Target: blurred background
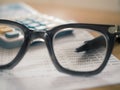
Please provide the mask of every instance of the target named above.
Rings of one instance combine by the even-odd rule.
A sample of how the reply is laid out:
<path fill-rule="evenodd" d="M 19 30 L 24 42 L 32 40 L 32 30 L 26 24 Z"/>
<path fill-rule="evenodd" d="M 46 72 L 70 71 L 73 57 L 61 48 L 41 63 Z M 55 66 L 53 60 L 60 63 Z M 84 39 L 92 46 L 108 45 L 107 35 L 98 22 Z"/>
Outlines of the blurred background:
<path fill-rule="evenodd" d="M 39 4 L 42 3 L 47 3 L 58 4 L 70 6 L 75 7 L 89 8 L 102 10 L 115 11 L 119 11 L 120 13 L 120 0 L 0 0 L 0 3 L 3 3 L 8 2 L 6 3 L 11 2 L 15 2 L 19 1 L 30 2 Z"/>
<path fill-rule="evenodd" d="M 92 23 L 96 23 L 113 24 L 120 24 L 120 0 L 0 0 L 0 4 L 15 2 L 25 2 L 40 12 L 44 13 L 49 15 L 56 16 L 63 19 L 68 19 L 75 20 L 79 22 Z"/>

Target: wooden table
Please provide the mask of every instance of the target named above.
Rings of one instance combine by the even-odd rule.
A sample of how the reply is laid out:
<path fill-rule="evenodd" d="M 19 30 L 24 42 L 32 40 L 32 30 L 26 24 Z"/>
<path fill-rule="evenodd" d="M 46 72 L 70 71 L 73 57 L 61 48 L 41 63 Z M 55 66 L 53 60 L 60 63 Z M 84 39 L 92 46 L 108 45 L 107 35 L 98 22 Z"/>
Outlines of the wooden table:
<path fill-rule="evenodd" d="M 112 12 L 97 10 L 87 9 L 74 7 L 73 9 L 73 7 L 60 5 L 54 4 L 42 3 L 40 4 L 27 2 L 28 4 L 34 8 L 42 13 L 50 15 L 61 18 L 67 20 L 74 20 L 78 22 L 85 23 L 90 23 L 105 24 L 119 24 L 120 26 L 120 12 Z M 95 88 L 87 89 L 90 90 L 120 90 L 120 84 L 116 85 L 106 86 L 103 87 Z M 120 52 L 119 54 L 120 49 L 120 45 L 117 43 L 116 42 L 115 47 L 113 51 L 113 54 L 120 59 Z"/>

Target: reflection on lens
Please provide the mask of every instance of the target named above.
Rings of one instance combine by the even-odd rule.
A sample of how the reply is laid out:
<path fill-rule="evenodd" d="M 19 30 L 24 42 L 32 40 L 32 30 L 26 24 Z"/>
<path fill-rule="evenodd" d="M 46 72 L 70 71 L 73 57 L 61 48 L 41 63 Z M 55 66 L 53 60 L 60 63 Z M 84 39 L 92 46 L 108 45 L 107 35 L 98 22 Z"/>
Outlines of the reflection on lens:
<path fill-rule="evenodd" d="M 106 39 L 102 33 L 92 30 L 75 28 L 71 28 L 72 32 L 72 34 L 67 35 L 63 37 L 55 38 L 58 37 L 59 33 L 64 32 L 65 32 L 70 29 L 64 29 L 59 31 L 55 36 L 53 42 L 53 46 L 55 55 L 60 65 L 65 68 L 70 70 L 77 71 L 91 71 L 95 70 L 100 67 L 104 60 L 105 59 L 107 46 Z"/>
<path fill-rule="evenodd" d="M 23 29 L 22 31 L 19 27 L 12 25 L 4 24 L 0 23 L 0 66 L 3 65 L 5 65 L 9 63 L 15 58 L 19 51 L 19 50 L 21 47 L 24 41 L 24 36 Z"/>

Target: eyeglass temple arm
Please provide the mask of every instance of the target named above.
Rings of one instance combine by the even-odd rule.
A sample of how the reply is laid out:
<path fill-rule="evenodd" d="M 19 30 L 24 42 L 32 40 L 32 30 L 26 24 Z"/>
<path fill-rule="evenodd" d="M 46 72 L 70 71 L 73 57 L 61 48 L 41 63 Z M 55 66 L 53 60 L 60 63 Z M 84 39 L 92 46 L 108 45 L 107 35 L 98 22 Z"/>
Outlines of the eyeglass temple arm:
<path fill-rule="evenodd" d="M 120 26 L 118 26 L 118 30 L 120 33 Z"/>
<path fill-rule="evenodd" d="M 84 45 L 80 46 L 81 47 L 76 48 L 76 52 L 78 52 L 87 51 L 92 49 L 96 49 L 102 46 L 105 46 L 105 40 L 103 36 L 99 36 L 94 39 L 87 41 L 84 42 Z"/>

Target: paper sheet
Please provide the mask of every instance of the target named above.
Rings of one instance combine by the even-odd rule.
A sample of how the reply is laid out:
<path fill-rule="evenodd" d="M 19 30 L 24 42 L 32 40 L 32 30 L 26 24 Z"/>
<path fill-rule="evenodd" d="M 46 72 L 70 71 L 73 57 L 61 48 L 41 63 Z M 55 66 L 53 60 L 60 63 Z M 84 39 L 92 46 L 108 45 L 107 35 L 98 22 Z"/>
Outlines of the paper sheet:
<path fill-rule="evenodd" d="M 120 61 L 113 56 L 111 57 L 109 62 L 105 69 L 100 74 L 88 77 L 84 77 L 80 76 L 79 77 L 75 76 L 73 76 L 61 73 L 56 70 L 51 61 L 47 52 L 47 49 L 39 49 L 38 51 L 37 47 L 32 47 L 22 60 L 14 69 L 0 72 L 0 90 L 10 90 L 8 89 L 15 90 L 62 90 L 66 89 L 70 90 L 87 88 L 113 84 L 120 83 L 120 77 L 119 79 L 120 73 L 119 69 L 120 67 Z"/>

